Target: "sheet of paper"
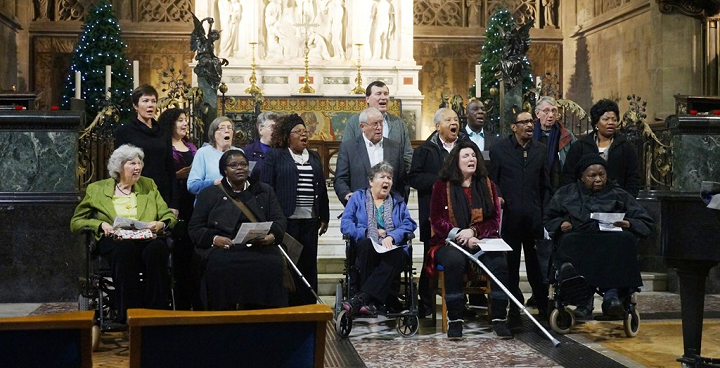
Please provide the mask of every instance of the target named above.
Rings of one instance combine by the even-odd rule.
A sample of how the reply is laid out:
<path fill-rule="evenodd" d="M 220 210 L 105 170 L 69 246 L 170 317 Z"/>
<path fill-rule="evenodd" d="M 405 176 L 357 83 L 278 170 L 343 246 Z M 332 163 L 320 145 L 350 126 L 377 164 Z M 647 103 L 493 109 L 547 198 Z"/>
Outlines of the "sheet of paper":
<path fill-rule="evenodd" d="M 263 237 L 268 234 L 272 224 L 272 222 L 251 222 L 247 223 L 243 223 L 237 233 L 233 240 L 233 244 L 246 244 L 251 240 L 259 237 Z"/>
<path fill-rule="evenodd" d="M 711 200 L 707 207 L 708 208 L 716 210 L 720 210 L 720 195 L 716 194 L 717 195 L 713 195 Z"/>
<path fill-rule="evenodd" d="M 614 226 L 613 223 L 624 220 L 625 213 L 606 213 L 594 212 L 590 214 L 590 218 L 599 222 L 599 231 L 622 231 L 622 228 Z"/>
<path fill-rule="evenodd" d="M 399 248 L 401 247 L 396 245 L 390 248 L 386 248 L 379 243 L 378 243 L 373 239 L 371 239 L 376 252 L 379 254 L 385 253 Z"/>
<path fill-rule="evenodd" d="M 483 252 L 494 251 L 512 251 L 512 248 L 501 238 L 486 238 L 480 240 L 477 244 Z"/>
<path fill-rule="evenodd" d="M 113 227 L 115 229 L 143 229 L 147 228 L 150 223 L 132 219 L 126 218 L 120 216 L 116 216 L 114 220 Z"/>

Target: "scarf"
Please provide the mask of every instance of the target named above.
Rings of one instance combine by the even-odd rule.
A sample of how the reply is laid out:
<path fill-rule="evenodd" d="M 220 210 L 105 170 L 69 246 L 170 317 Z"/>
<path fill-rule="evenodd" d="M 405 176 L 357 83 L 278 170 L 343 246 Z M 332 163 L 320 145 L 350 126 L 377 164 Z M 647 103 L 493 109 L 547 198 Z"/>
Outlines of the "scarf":
<path fill-rule="evenodd" d="M 484 176 L 475 181 L 474 177 L 469 187 L 471 192 L 470 204 L 463 188 L 459 183 L 447 182 L 448 209 L 451 223 L 455 226 L 462 228 L 468 228 L 482 222 L 486 219 L 492 218 L 496 216 L 491 188 L 490 179 Z"/>
<path fill-rule="evenodd" d="M 378 235 L 378 231 L 377 220 L 375 214 L 375 207 L 372 194 L 369 187 L 366 191 L 366 200 L 365 202 L 368 221 L 367 233 L 368 237 L 378 243 L 382 242 Z M 385 224 L 385 229 L 388 234 L 395 229 L 392 219 L 393 204 L 392 195 L 389 194 L 385 199 L 383 205 L 383 217 Z"/>
<path fill-rule="evenodd" d="M 558 145 L 560 134 L 557 122 L 552 127 L 548 134 L 547 147 L 548 147 L 547 154 L 547 159 L 548 167 L 553 167 L 554 161 L 556 158 L 557 153 L 556 148 Z M 533 139 L 540 141 L 539 140 L 543 133 L 541 128 L 541 124 L 537 123 L 534 128 L 533 135 Z"/>

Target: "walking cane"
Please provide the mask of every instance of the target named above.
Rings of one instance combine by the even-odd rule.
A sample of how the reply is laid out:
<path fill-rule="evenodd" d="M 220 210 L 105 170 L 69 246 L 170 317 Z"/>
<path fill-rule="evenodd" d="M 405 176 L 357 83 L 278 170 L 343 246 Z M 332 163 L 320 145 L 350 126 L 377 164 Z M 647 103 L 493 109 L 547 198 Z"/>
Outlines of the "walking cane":
<path fill-rule="evenodd" d="M 312 287 L 301 272 L 300 271 L 293 262 L 289 256 L 280 244 L 278 244 L 278 247 L 293 269 L 312 293 L 316 299 L 316 300 L 320 302 L 320 304 L 325 304 L 320 298 Z"/>
<path fill-rule="evenodd" d="M 530 319 L 544 334 L 552 343 L 556 348 L 561 343 L 551 335 L 530 313 L 525 306 L 516 299 L 513 295 L 489 270 L 478 258 L 485 253 L 481 250 L 474 255 L 470 254 L 468 251 L 461 247 L 453 241 L 460 229 L 459 228 L 455 228 L 450 231 L 446 240 L 446 243 L 454 247 L 472 260 L 485 271 L 487 275 L 491 277 L 492 279 L 506 294 Z"/>

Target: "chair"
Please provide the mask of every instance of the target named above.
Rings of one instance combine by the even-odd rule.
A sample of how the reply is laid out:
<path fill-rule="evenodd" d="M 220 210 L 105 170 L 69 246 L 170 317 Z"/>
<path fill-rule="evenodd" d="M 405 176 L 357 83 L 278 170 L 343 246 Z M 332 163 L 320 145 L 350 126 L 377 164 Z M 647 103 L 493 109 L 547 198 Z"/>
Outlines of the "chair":
<path fill-rule="evenodd" d="M 488 323 L 492 321 L 489 299 L 489 295 L 491 290 L 490 280 L 487 275 L 473 271 L 469 273 L 465 273 L 464 278 L 463 294 L 470 295 L 484 294 L 488 298 L 487 311 L 487 317 Z M 442 317 L 442 329 L 443 333 L 447 333 L 447 307 L 445 302 L 444 275 L 444 270 L 442 265 L 437 265 L 436 269 L 437 273 L 435 289 L 435 293 L 432 295 L 440 295 L 441 299 Z M 436 321 L 437 299 L 432 305 L 432 313 L 433 325 Z M 471 274 L 475 277 L 469 279 L 467 275 Z"/>

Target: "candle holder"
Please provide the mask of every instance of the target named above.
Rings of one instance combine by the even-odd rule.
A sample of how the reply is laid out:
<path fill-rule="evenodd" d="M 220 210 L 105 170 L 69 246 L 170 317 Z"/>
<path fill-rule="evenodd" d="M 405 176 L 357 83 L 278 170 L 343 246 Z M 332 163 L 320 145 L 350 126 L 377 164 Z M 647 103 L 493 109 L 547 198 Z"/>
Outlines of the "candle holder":
<path fill-rule="evenodd" d="M 227 85 L 223 82 L 222 82 L 219 87 L 219 91 L 221 92 L 222 96 L 221 102 L 222 106 L 221 108 L 222 110 L 222 115 L 225 115 L 225 108 L 226 110 L 225 101 L 225 94 L 227 93 L 228 89 Z"/>
<path fill-rule="evenodd" d="M 362 85 L 361 64 L 361 50 L 362 44 L 354 44 L 357 48 L 358 59 L 357 64 L 357 68 L 356 85 L 350 92 L 350 94 L 364 94 L 365 92 L 365 87 L 364 89 Z"/>
<path fill-rule="evenodd" d="M 315 89 L 309 84 L 309 61 L 308 57 L 309 53 L 308 41 L 306 37 L 305 43 L 304 54 L 304 69 L 305 73 L 303 78 L 304 82 L 303 86 L 300 88 L 299 93 L 308 94 L 315 93 Z"/>
<path fill-rule="evenodd" d="M 252 60 L 251 67 L 250 86 L 244 90 L 244 92 L 253 95 L 262 94 L 262 90 L 257 86 L 256 68 L 255 57 L 255 47 L 257 44 L 257 42 L 252 42 L 248 43 L 252 46 Z"/>

